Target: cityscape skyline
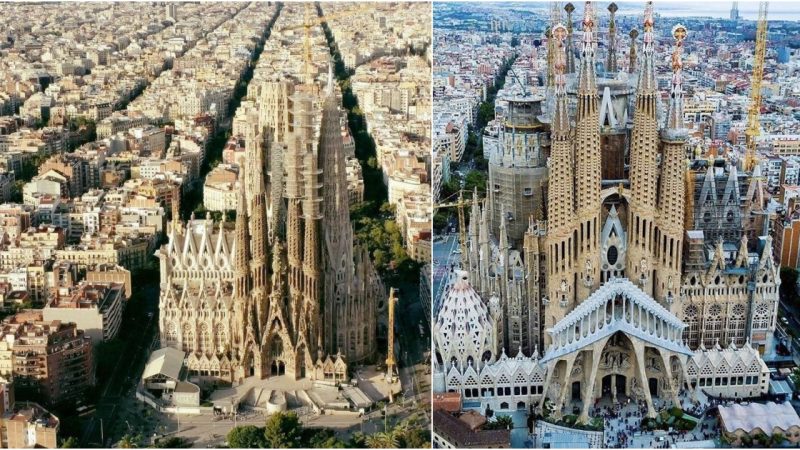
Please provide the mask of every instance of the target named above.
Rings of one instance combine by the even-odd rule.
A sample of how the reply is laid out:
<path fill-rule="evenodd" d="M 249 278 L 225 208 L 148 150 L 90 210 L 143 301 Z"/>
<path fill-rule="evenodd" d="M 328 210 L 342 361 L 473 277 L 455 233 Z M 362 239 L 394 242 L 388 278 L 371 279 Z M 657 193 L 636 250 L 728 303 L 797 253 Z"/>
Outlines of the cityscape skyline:
<path fill-rule="evenodd" d="M 0 448 L 740 448 L 800 446 L 800 13 L 792 2 L 581 1 L 21 2 L 0 2 Z"/>

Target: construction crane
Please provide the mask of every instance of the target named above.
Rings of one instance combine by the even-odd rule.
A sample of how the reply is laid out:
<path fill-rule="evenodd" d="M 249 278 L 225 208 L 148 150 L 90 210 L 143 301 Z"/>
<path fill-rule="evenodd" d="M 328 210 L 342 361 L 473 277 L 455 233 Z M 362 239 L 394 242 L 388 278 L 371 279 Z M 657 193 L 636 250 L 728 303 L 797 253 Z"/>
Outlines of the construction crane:
<path fill-rule="evenodd" d="M 304 4 L 304 18 L 302 24 L 282 27 L 279 31 L 283 32 L 303 28 L 304 32 L 304 82 L 309 85 L 313 80 L 311 70 L 312 66 L 311 43 L 311 30 L 314 26 L 318 26 L 328 21 L 353 15 L 368 9 L 374 8 L 374 4 L 365 3 L 356 8 L 332 14 L 314 16 L 311 11 L 312 5 L 310 1 Z"/>
<path fill-rule="evenodd" d="M 468 250 L 466 236 L 466 232 L 465 219 L 463 207 L 472 205 L 474 200 L 465 200 L 463 196 L 463 190 L 460 190 L 457 202 L 451 202 L 441 203 L 433 205 L 434 210 L 453 207 L 457 208 L 459 235 L 462 263 L 468 254 Z"/>
<path fill-rule="evenodd" d="M 391 383 L 394 379 L 394 374 L 396 362 L 394 356 L 394 333 L 395 311 L 395 288 L 390 288 L 390 294 L 388 302 L 388 333 L 387 346 L 388 344 L 386 363 L 387 368 L 386 371 L 386 379 Z M 391 388 L 390 390 L 390 397 L 391 395 Z"/>
<path fill-rule="evenodd" d="M 761 91 L 763 77 L 767 38 L 767 2 L 761 2 L 759 8 L 759 14 L 757 24 L 755 49 L 754 53 L 753 70 L 751 85 L 751 100 L 748 115 L 748 123 L 746 131 L 746 151 L 744 165 L 744 170 L 748 172 L 752 172 L 756 163 L 756 139 L 760 133 L 760 112 L 762 96 Z"/>

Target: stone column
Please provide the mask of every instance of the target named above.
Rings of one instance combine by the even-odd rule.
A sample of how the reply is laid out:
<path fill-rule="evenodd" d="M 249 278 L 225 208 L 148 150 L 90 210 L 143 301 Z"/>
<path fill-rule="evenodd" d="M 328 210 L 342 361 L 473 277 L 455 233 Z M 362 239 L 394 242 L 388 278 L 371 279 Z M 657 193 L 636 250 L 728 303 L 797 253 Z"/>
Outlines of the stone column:
<path fill-rule="evenodd" d="M 612 373 L 611 378 L 611 386 L 612 402 L 616 404 L 617 398 L 617 386 L 616 379 L 617 375 Z"/>
<path fill-rule="evenodd" d="M 671 352 L 663 349 L 658 349 L 659 354 L 661 355 L 664 366 L 664 371 L 668 379 L 668 384 L 670 388 L 674 405 L 675 406 L 682 407 L 678 396 L 678 386 L 675 385 L 672 374 L 670 361 L 671 357 Z"/>
<path fill-rule="evenodd" d="M 566 370 L 564 378 L 564 382 L 561 387 L 561 391 L 557 400 L 554 413 L 556 417 L 561 418 L 561 410 L 564 404 L 565 399 L 568 389 L 571 388 L 570 377 L 574 362 L 577 356 L 578 352 L 574 352 L 565 358 L 566 364 Z"/>
<path fill-rule="evenodd" d="M 648 417 L 654 418 L 656 415 L 649 389 L 649 384 L 646 375 L 644 349 L 644 343 L 637 338 L 631 338 L 633 345 L 639 371 L 640 383 L 642 387 L 647 405 L 648 411 Z"/>
<path fill-rule="evenodd" d="M 540 399 L 539 407 L 543 414 L 544 403 L 549 391 L 549 386 L 552 380 L 555 368 L 559 360 L 559 359 L 548 361 L 547 366 L 547 374 L 545 382 L 543 388 L 543 393 Z"/>
<path fill-rule="evenodd" d="M 678 355 L 678 356 L 683 374 L 684 380 L 686 384 L 687 388 L 691 393 L 693 400 L 697 401 L 697 391 L 696 387 L 692 388 L 690 379 L 688 375 L 687 369 L 688 355 Z"/>
<path fill-rule="evenodd" d="M 580 423 L 588 423 L 589 417 L 589 408 L 594 400 L 594 392 L 597 373 L 599 365 L 599 361 L 603 350 L 609 338 L 607 337 L 595 342 L 592 346 L 592 359 L 591 370 L 589 376 L 589 380 L 586 386 L 584 386 L 582 398 L 583 400 L 583 405 L 582 412 L 578 420 Z"/>

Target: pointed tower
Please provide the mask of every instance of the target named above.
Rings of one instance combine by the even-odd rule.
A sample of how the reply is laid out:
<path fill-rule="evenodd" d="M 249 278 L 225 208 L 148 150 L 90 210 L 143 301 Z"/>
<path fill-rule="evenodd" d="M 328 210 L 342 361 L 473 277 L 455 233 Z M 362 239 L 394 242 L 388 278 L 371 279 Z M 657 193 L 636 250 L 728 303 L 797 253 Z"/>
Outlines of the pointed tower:
<path fill-rule="evenodd" d="M 617 5 L 612 2 L 607 8 L 610 14 L 609 28 L 608 33 L 608 45 L 606 67 L 606 71 L 610 74 L 615 74 L 617 71 L 617 57 L 616 48 L 617 44 L 616 39 L 616 31 L 615 14 L 618 9 Z"/>
<path fill-rule="evenodd" d="M 248 315 L 251 289 L 250 254 L 250 241 L 249 228 L 246 204 L 245 174 L 243 170 L 241 175 L 239 196 L 237 206 L 237 213 L 235 229 L 234 252 L 234 279 L 233 288 L 234 310 L 234 345 L 239 345 L 239 356 L 243 358 L 246 333 L 246 327 L 249 320 Z"/>
<path fill-rule="evenodd" d="M 663 158 L 659 199 L 659 216 L 658 221 L 660 232 L 660 266 L 655 283 L 655 298 L 668 308 L 677 303 L 675 299 L 679 298 L 679 281 L 681 277 L 683 237 L 683 218 L 685 214 L 684 182 L 685 162 L 685 144 L 688 133 L 684 125 L 683 115 L 682 60 L 683 42 L 687 34 L 686 26 L 678 24 L 672 28 L 672 34 L 675 39 L 675 46 L 672 57 L 672 78 L 669 107 L 666 127 L 660 132 L 663 145 Z"/>
<path fill-rule="evenodd" d="M 648 2 L 644 14 L 644 33 L 641 69 L 639 75 L 630 152 L 630 171 L 631 187 L 630 214 L 628 222 L 629 254 L 627 270 L 628 277 L 639 283 L 645 292 L 652 295 L 655 243 L 654 234 L 655 230 L 656 192 L 658 177 L 656 162 L 659 142 L 656 112 L 659 97 L 655 75 L 654 23 L 652 2 Z"/>
<path fill-rule="evenodd" d="M 267 301 L 269 288 L 268 261 L 268 227 L 266 214 L 267 208 L 267 197 L 264 176 L 265 171 L 263 134 L 257 132 L 257 125 L 248 126 L 246 138 L 246 150 L 245 159 L 247 166 L 242 171 L 248 171 L 247 178 L 253 190 L 250 197 L 251 201 L 249 210 L 252 241 L 252 258 L 251 267 L 253 292 L 259 296 L 256 306 L 259 319 L 263 319 L 267 309 L 262 303 Z"/>
<path fill-rule="evenodd" d="M 637 59 L 636 44 L 636 40 L 639 34 L 639 30 L 634 29 L 629 32 L 630 42 L 629 59 L 629 63 L 628 72 L 632 74 L 636 72 Z"/>
<path fill-rule="evenodd" d="M 552 149 L 549 165 L 548 210 L 548 224 L 546 244 L 548 258 L 548 291 L 545 295 L 549 298 L 558 300 L 545 306 L 545 328 L 551 327 L 566 314 L 568 305 L 573 305 L 575 292 L 571 288 L 567 293 L 560 289 L 562 281 L 572 280 L 573 256 L 571 250 L 574 246 L 573 233 L 576 223 L 574 208 L 574 171 L 573 144 L 568 111 L 565 70 L 566 66 L 566 56 L 563 41 L 568 34 L 567 29 L 561 25 L 554 28 L 559 50 L 555 62 L 556 84 L 555 108 L 551 128 Z M 545 339 L 545 345 L 549 345 L 549 334 Z M 566 248 L 569 254 L 563 253 Z"/>
<path fill-rule="evenodd" d="M 599 285 L 598 267 L 599 259 L 599 236 L 601 203 L 600 199 L 601 177 L 601 159 L 598 98 L 595 68 L 595 33 L 594 12 L 591 3 L 587 1 L 584 14 L 580 77 L 578 86 L 575 142 L 576 166 L 575 185 L 577 202 L 576 209 L 579 241 L 577 247 L 579 254 L 576 262 L 591 272 L 581 274 L 579 278 L 592 279 L 592 284 L 578 283 L 576 299 L 587 298 L 593 289 Z M 567 280 L 567 284 L 576 284 L 571 280 Z M 570 259 L 576 259 L 574 253 Z"/>
<path fill-rule="evenodd" d="M 567 14 L 567 26 L 566 47 L 565 51 L 566 55 L 566 61 L 565 72 L 569 74 L 575 73 L 575 61 L 573 41 L 573 23 L 572 14 L 575 9 L 574 5 L 571 3 L 567 3 L 564 8 Z"/>

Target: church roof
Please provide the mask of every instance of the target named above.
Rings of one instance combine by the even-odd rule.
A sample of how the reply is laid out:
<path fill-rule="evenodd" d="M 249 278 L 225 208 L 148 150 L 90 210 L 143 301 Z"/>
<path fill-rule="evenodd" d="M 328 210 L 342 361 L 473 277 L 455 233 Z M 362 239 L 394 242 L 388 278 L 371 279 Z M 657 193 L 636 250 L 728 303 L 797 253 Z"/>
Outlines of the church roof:
<path fill-rule="evenodd" d="M 734 432 L 740 429 L 747 433 L 759 429 L 770 436 L 775 428 L 785 431 L 794 426 L 800 426 L 800 418 L 790 402 L 779 404 L 769 402 L 765 404 L 751 403 L 747 405 L 735 404 L 728 406 L 719 406 L 719 413 L 721 422 L 727 432 Z"/>
<path fill-rule="evenodd" d="M 573 329 L 582 319 L 587 318 L 595 311 L 605 307 L 608 301 L 619 296 L 623 296 L 652 314 L 662 322 L 670 326 L 681 329 L 687 327 L 682 321 L 627 279 L 619 278 L 608 281 L 553 327 L 547 330 L 552 336 Z M 610 323 L 584 335 L 565 345 L 558 347 L 554 345 L 549 348 L 542 359 L 543 363 L 581 349 L 620 330 L 628 335 L 636 337 L 656 346 L 670 350 L 677 353 L 692 355 L 691 350 L 682 342 L 644 330 L 637 326 L 627 317 L 622 316 L 617 318 L 613 318 Z"/>

